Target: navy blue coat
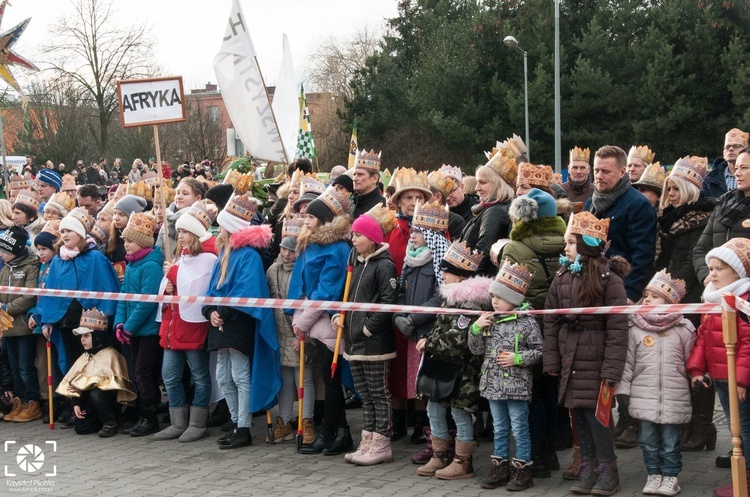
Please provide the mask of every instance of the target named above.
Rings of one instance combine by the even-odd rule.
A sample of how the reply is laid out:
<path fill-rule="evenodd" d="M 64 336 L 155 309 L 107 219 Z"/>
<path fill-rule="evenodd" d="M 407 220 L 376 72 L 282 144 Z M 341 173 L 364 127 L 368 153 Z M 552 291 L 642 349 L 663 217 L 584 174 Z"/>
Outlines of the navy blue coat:
<path fill-rule="evenodd" d="M 709 172 L 704 181 L 701 189 L 705 197 L 713 198 L 717 199 L 728 191 L 725 178 L 725 171 L 728 166 L 727 162 L 722 158 L 718 158 L 712 163 L 712 168 Z"/>
<path fill-rule="evenodd" d="M 631 187 L 625 194 L 621 196 L 609 210 L 600 218 L 609 217 L 610 221 L 608 236 L 611 243 L 610 248 L 607 253 L 607 257 L 621 256 L 631 263 L 631 271 L 624 280 L 627 297 L 635 303 L 639 300 L 645 287 L 654 273 L 653 264 L 655 256 L 657 216 L 655 210 L 645 196 Z M 585 204 L 585 210 L 591 210 L 591 198 Z"/>

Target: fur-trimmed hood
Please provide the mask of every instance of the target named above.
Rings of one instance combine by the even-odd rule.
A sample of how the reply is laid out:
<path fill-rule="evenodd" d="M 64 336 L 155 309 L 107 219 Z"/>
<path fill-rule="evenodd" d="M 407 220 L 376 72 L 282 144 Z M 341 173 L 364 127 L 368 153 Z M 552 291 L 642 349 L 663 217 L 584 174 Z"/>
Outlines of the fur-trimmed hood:
<path fill-rule="evenodd" d="M 273 239 L 273 232 L 269 225 L 264 224 L 262 225 L 253 225 L 243 229 L 231 235 L 230 241 L 233 249 L 237 249 L 242 247 L 249 246 L 258 249 L 267 248 Z"/>
<path fill-rule="evenodd" d="M 470 306 L 481 310 L 490 307 L 492 302 L 489 290 L 493 279 L 481 276 L 476 276 L 463 281 L 459 283 L 445 284 L 439 289 L 448 307 L 467 307 L 467 304 L 474 304 Z"/>
<path fill-rule="evenodd" d="M 290 183 L 286 182 L 279 186 L 279 187 L 276 192 L 278 200 L 279 199 L 283 199 L 281 198 L 287 199 L 290 191 Z"/>
<path fill-rule="evenodd" d="M 630 272 L 631 268 L 631 264 L 623 257 L 619 256 L 614 256 L 608 259 L 608 263 L 610 270 L 619 276 L 623 280 L 627 277 Z"/>
<path fill-rule="evenodd" d="M 329 224 L 328 222 L 311 233 L 304 225 L 297 241 L 297 252 L 301 253 L 306 249 L 309 244 L 329 245 L 342 240 L 348 240 L 351 233 L 351 227 L 352 221 L 350 216 L 346 214 L 337 215 Z"/>
<path fill-rule="evenodd" d="M 564 236 L 566 229 L 566 225 L 562 218 L 556 216 L 554 217 L 544 217 L 527 221 L 519 221 L 514 224 L 510 233 L 510 240 L 517 241 L 531 237 L 554 236 Z"/>

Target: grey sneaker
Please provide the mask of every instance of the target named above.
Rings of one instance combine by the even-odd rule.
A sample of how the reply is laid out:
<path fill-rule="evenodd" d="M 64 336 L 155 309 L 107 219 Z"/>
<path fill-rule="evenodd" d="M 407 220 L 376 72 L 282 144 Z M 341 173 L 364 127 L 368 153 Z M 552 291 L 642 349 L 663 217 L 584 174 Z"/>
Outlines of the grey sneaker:
<path fill-rule="evenodd" d="M 662 475 L 658 474 L 648 475 L 646 484 L 643 489 L 641 493 L 648 495 L 657 495 L 660 487 L 662 483 Z"/>
<path fill-rule="evenodd" d="M 656 493 L 657 495 L 670 496 L 674 496 L 680 493 L 681 489 L 678 480 L 676 476 L 669 476 L 663 478 L 661 484 Z"/>

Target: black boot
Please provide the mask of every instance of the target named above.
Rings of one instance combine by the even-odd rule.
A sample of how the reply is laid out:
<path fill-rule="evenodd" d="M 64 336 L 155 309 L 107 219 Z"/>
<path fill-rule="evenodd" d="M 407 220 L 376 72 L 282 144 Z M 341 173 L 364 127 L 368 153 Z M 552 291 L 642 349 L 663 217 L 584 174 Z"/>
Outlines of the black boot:
<path fill-rule="evenodd" d="M 392 416 L 393 432 L 391 439 L 393 441 L 397 440 L 407 435 L 406 417 L 406 413 L 405 409 L 401 409 L 397 410 L 394 409 L 392 412 Z"/>
<path fill-rule="evenodd" d="M 299 453 L 307 455 L 321 454 L 326 447 L 326 439 L 330 440 L 330 436 L 327 435 L 327 431 L 325 426 L 321 426 L 321 428 L 317 430 L 316 437 L 312 443 L 303 445 L 301 447 Z"/>
<path fill-rule="evenodd" d="M 252 445 L 252 438 L 250 432 L 250 428 L 235 428 L 230 435 L 227 440 L 219 444 L 219 449 L 234 449 Z"/>
<path fill-rule="evenodd" d="M 237 425 L 233 423 L 232 429 L 229 432 L 222 436 L 217 439 L 217 444 L 221 445 L 227 442 L 231 437 L 237 427 Z"/>
<path fill-rule="evenodd" d="M 727 455 L 721 455 L 716 457 L 715 464 L 717 468 L 727 469 L 731 469 L 731 461 L 732 453 L 731 449 Z"/>
<path fill-rule="evenodd" d="M 129 434 L 131 430 L 135 428 L 143 422 L 141 415 L 141 409 L 139 405 L 134 406 L 129 406 L 125 408 L 123 415 L 123 421 L 121 431 L 124 434 Z"/>
<path fill-rule="evenodd" d="M 551 478 L 551 471 L 547 464 L 547 440 L 543 439 L 538 440 L 532 440 L 531 447 L 531 457 L 533 464 L 531 467 L 532 474 L 534 478 Z"/>
<path fill-rule="evenodd" d="M 427 418 L 426 411 L 419 410 L 415 410 L 414 415 L 414 427 L 413 432 L 411 436 L 411 443 L 415 445 L 421 445 L 426 442 L 426 438 L 424 434 L 424 427 L 429 426 L 429 422 Z"/>
<path fill-rule="evenodd" d="M 221 426 L 228 421 L 231 421 L 230 413 L 225 399 L 221 399 L 221 400 L 217 402 L 215 407 L 213 411 L 209 417 L 206 423 L 206 427 L 217 427 Z"/>
<path fill-rule="evenodd" d="M 638 421 L 631 417 L 628 410 L 629 406 L 629 397 L 625 395 L 617 395 L 618 407 L 618 422 L 615 428 L 615 435 L 614 445 L 618 448 L 635 448 L 638 444 Z"/>
<path fill-rule="evenodd" d="M 316 428 L 321 426 L 323 422 L 324 405 L 324 401 L 320 400 L 316 400 L 314 404 L 313 423 Z"/>
<path fill-rule="evenodd" d="M 683 451 L 701 451 L 704 447 L 708 450 L 714 450 L 716 445 L 717 431 L 713 421 L 713 414 L 715 398 L 715 388 L 712 381 L 707 387 L 703 382 L 698 381 L 692 385 L 691 400 L 693 413 L 692 417 L 693 423 L 693 432 L 691 438 L 681 446 Z"/>
<path fill-rule="evenodd" d="M 153 434 L 159 431 L 159 424 L 157 416 L 156 404 L 143 405 L 142 412 L 142 422 L 134 428 L 130 430 L 129 434 L 133 437 L 140 437 Z"/>
<path fill-rule="evenodd" d="M 322 452 L 324 455 L 329 456 L 339 455 L 345 452 L 349 452 L 353 450 L 353 440 L 348 426 L 344 427 L 337 428 L 336 434 L 332 442 Z"/>

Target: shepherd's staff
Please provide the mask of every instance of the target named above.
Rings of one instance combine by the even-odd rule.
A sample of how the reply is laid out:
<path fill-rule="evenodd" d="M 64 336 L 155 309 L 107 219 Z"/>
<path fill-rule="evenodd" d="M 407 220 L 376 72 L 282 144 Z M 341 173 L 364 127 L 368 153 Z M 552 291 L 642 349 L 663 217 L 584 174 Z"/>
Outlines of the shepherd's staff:
<path fill-rule="evenodd" d="M 299 342 L 300 342 L 299 348 L 300 358 L 300 368 L 298 390 L 298 416 L 297 439 L 297 452 L 299 453 L 301 449 L 303 440 L 303 414 L 304 392 L 304 380 L 305 358 L 305 334 L 300 334 Z"/>
<path fill-rule="evenodd" d="M 332 379 L 335 375 L 338 363 L 338 358 L 340 350 L 340 346 L 344 328 L 345 311 L 341 311 L 340 315 L 336 341 L 335 344 L 333 360 L 331 366 L 331 377 Z M 351 261 L 347 268 L 347 273 L 344 292 L 343 302 L 348 302 L 351 281 L 353 270 L 353 262 Z"/>
<path fill-rule="evenodd" d="M 272 423 L 272 419 L 271 410 L 266 410 L 267 432 L 267 436 L 269 440 L 270 445 L 274 445 L 275 442 L 274 437 L 274 431 Z"/>

